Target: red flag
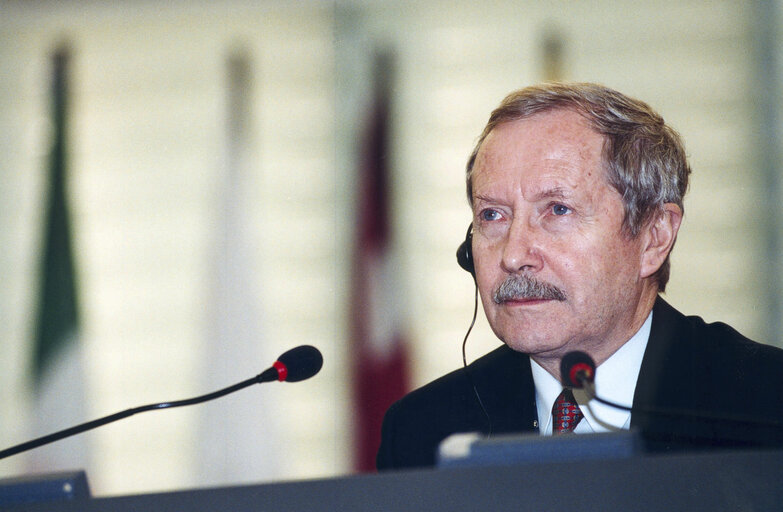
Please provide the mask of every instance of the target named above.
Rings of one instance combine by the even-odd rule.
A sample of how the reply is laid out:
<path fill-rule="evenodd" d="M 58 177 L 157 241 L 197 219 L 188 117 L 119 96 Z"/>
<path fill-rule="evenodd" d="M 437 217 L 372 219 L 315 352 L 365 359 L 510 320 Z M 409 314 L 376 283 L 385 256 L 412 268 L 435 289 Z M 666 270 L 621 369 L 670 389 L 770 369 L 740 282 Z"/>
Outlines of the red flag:
<path fill-rule="evenodd" d="M 371 471 L 375 469 L 375 458 L 380 442 L 380 431 L 384 413 L 391 404 L 408 391 L 407 353 L 403 333 L 403 305 L 405 301 L 400 289 L 400 272 L 391 247 L 391 237 L 389 175 L 389 159 L 390 59 L 386 55 L 376 58 L 373 100 L 370 118 L 363 143 L 363 152 L 358 177 L 357 231 L 355 241 L 351 305 L 352 317 L 351 333 L 355 367 L 354 372 L 355 434 L 356 443 L 355 468 L 359 471 Z"/>

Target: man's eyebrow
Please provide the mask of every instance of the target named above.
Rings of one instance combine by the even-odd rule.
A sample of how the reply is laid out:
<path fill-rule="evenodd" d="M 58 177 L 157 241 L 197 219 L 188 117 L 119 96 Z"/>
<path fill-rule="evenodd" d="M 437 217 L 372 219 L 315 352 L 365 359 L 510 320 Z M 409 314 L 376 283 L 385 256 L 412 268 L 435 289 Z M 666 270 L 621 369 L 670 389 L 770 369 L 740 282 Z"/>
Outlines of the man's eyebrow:
<path fill-rule="evenodd" d="M 496 200 L 488 196 L 483 195 L 479 194 L 474 194 L 474 201 L 476 202 L 480 202 L 489 203 L 496 202 Z"/>
<path fill-rule="evenodd" d="M 534 192 L 532 196 L 527 200 L 532 201 L 538 201 L 550 199 L 557 199 L 561 200 L 572 199 L 574 196 L 574 192 L 570 187 L 554 186 Z M 473 199 L 475 203 L 496 203 L 501 202 L 497 199 L 488 195 L 478 194 L 474 194 Z"/>
<path fill-rule="evenodd" d="M 558 186 L 554 187 L 541 190 L 533 194 L 531 200 L 554 199 L 568 199 L 573 197 L 573 191 L 565 187 Z"/>

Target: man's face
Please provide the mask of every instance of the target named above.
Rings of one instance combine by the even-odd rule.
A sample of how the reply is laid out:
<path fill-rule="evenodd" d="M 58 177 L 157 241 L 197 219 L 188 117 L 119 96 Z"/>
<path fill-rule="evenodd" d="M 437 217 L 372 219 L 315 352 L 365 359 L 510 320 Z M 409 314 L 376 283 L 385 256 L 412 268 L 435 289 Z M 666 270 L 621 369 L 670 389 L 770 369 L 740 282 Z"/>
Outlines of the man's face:
<path fill-rule="evenodd" d="M 558 359 L 571 350 L 585 350 L 598 360 L 604 359 L 630 338 L 646 317 L 647 310 L 639 306 L 644 286 L 640 271 L 645 236 L 632 239 L 622 232 L 624 210 L 619 193 L 608 184 L 602 162 L 603 137 L 591 129 L 580 115 L 568 110 L 556 110 L 497 126 L 482 143 L 473 168 L 473 250 L 477 281 L 486 315 L 496 335 L 513 349 L 530 354 L 538 361 Z"/>

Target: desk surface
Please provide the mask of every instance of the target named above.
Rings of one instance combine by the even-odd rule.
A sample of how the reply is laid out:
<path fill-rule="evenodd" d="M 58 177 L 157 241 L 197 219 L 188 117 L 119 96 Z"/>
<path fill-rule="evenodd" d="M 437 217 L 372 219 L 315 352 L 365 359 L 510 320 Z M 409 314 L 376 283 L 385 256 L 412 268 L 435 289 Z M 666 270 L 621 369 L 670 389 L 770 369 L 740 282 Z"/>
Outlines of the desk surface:
<path fill-rule="evenodd" d="M 319 480 L 180 491 L 167 493 L 94 499 L 27 506 L 12 510 L 93 511 L 201 511 L 230 510 L 234 512 L 251 511 L 346 511 L 361 510 L 449 512 L 488 510 L 551 510 L 564 505 L 578 503 L 580 510 L 665 511 L 694 511 L 779 510 L 783 501 L 783 451 L 722 452 L 697 454 L 649 455 L 617 460 L 497 466 L 492 467 L 405 471 Z"/>

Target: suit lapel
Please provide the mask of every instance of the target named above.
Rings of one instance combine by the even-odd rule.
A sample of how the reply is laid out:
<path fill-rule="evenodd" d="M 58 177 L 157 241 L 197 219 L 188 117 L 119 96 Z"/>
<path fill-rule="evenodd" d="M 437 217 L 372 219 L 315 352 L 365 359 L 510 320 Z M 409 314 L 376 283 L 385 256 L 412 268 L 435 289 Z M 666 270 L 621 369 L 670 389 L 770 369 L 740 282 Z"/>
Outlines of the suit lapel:
<path fill-rule="evenodd" d="M 658 296 L 653 309 L 653 320 L 650 335 L 643 359 L 636 385 L 633 403 L 634 407 L 642 406 L 647 407 L 654 406 L 666 401 L 666 396 L 673 392 L 670 388 L 665 370 L 677 362 L 673 357 L 671 344 L 677 333 L 676 311 Z M 632 419 L 632 424 L 638 416 L 634 415 Z"/>
<path fill-rule="evenodd" d="M 693 337 L 692 328 L 685 317 L 658 296 L 653 311 L 653 321 L 650 336 L 643 360 L 636 386 L 633 403 L 634 410 L 631 421 L 631 427 L 656 435 L 669 436 L 688 429 L 688 424 L 683 419 L 665 412 L 675 410 L 687 410 L 699 401 L 695 394 L 699 388 L 697 380 L 699 363 L 696 359 L 697 351 L 693 350 Z"/>

